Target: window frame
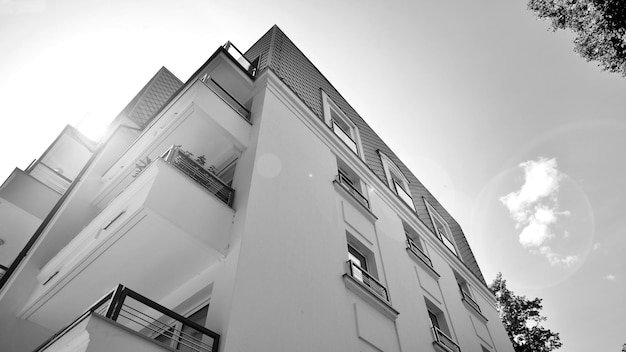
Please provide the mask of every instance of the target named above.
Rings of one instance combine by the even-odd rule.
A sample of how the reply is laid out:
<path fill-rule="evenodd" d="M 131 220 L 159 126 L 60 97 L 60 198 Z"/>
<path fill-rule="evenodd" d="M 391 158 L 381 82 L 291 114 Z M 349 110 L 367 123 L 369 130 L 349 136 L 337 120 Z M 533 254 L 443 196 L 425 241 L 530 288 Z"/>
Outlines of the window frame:
<path fill-rule="evenodd" d="M 378 150 L 383 167 L 388 186 L 403 202 L 408 205 L 415 214 L 417 211 L 415 206 L 415 202 L 411 193 L 408 180 L 400 169 L 391 158 L 381 151 Z M 410 198 L 410 202 L 404 198 L 398 189 L 399 186 L 401 188 L 403 193 Z"/>
<path fill-rule="evenodd" d="M 362 147 L 360 141 L 360 136 L 359 131 L 356 125 L 329 96 L 328 94 L 321 90 L 324 122 L 337 137 L 355 154 L 360 157 L 362 156 Z M 354 144 L 354 149 L 345 141 L 335 129 L 335 124 Z"/>
<path fill-rule="evenodd" d="M 447 222 L 424 197 L 424 201 L 429 214 L 435 235 L 444 245 L 447 248 L 457 257 L 461 259 L 460 253 L 456 241 L 452 232 Z M 452 247 L 452 248 L 447 244 L 448 242 Z"/>

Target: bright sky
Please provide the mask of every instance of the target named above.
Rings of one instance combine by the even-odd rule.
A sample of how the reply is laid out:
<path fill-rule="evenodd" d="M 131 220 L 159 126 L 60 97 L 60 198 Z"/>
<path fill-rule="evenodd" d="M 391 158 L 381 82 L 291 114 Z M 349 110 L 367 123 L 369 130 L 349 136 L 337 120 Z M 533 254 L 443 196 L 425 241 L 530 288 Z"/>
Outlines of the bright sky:
<path fill-rule="evenodd" d="M 184 81 L 222 44 L 229 39 L 244 51 L 274 24 L 278 24 L 460 222 L 489 283 L 500 270 L 515 293 L 542 298 L 548 327 L 561 333 L 563 352 L 617 351 L 626 340 L 626 216 L 626 179 L 623 152 L 626 148 L 626 78 L 604 72 L 572 53 L 571 34 L 550 32 L 546 23 L 536 20 L 526 9 L 525 0 L 371 1 L 366 0 L 316 1 L 296 4 L 292 1 L 170 1 L 0 0 L 0 116 L 4 125 L 0 132 L 0 147 L 5 151 L 0 161 L 0 178 L 6 178 L 15 166 L 24 168 L 48 146 L 65 125 L 98 117 L 110 121 L 163 65 Z"/>

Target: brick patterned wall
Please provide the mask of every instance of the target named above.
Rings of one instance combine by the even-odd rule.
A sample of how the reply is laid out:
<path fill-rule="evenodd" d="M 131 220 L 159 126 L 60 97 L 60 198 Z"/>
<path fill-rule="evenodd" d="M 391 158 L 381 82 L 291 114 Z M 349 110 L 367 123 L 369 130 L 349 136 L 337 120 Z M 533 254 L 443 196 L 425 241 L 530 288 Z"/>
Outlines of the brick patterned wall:
<path fill-rule="evenodd" d="M 410 191 L 414 201 L 417 213 L 419 219 L 434 232 L 434 227 L 431 221 L 423 199 L 427 200 L 448 223 L 454 236 L 461 257 L 466 266 L 475 273 L 478 278 L 485 281 L 460 226 L 434 197 L 351 106 L 313 64 L 278 27 L 274 26 L 265 34 L 244 54 L 251 61 L 261 55 L 259 71 L 269 68 L 305 103 L 318 118 L 323 119 L 322 89 L 334 101 L 359 129 L 366 164 L 383 182 L 387 182 L 379 152 L 379 150 L 393 160 L 409 181 Z"/>

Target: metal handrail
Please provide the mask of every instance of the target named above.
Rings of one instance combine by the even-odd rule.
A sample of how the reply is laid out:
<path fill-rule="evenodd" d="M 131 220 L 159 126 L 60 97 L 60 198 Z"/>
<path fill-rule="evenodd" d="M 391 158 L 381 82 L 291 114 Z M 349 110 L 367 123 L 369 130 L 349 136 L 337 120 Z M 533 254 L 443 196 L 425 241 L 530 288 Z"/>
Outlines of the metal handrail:
<path fill-rule="evenodd" d="M 345 189 L 367 208 L 369 209 L 369 202 L 361 192 L 355 187 L 347 176 L 340 171 L 336 177 L 337 182 L 342 185 Z"/>
<path fill-rule="evenodd" d="M 349 269 L 349 275 L 356 280 L 361 283 L 368 288 L 375 294 L 384 300 L 384 301 L 389 302 L 389 298 L 388 293 L 386 287 L 370 274 L 352 261 L 353 260 L 348 260 L 347 262 Z"/>
<path fill-rule="evenodd" d="M 461 352 L 460 346 L 453 340 L 437 327 L 433 326 L 432 329 L 434 335 L 435 341 L 441 344 L 453 352 Z"/>
<path fill-rule="evenodd" d="M 463 289 L 461 285 L 459 285 L 459 287 L 461 295 L 462 300 L 469 304 L 471 307 L 480 313 L 482 313 L 480 307 L 477 303 L 471 296 L 470 294 Z"/>
<path fill-rule="evenodd" d="M 422 249 L 418 247 L 414 240 L 408 237 L 407 238 L 407 243 L 408 249 L 427 265 L 432 268 L 433 266 L 432 261 L 428 256 Z"/>
<path fill-rule="evenodd" d="M 87 317 L 95 313 L 105 318 L 116 322 L 143 335 L 153 338 L 158 334 L 168 331 L 171 326 L 161 321 L 164 317 L 169 321 L 176 321 L 195 330 L 212 339 L 212 343 L 208 343 L 178 329 L 171 329 L 169 339 L 178 343 L 177 349 L 183 346 L 198 352 L 218 352 L 220 335 L 170 310 L 126 287 L 118 285 L 116 289 L 110 292 L 86 311 L 77 319 L 66 327 L 58 332 L 36 349 L 35 352 L 43 351 L 50 346 Z M 130 307 L 129 300 L 148 310 L 159 312 L 160 316 L 152 316 L 136 308 Z"/>
<path fill-rule="evenodd" d="M 235 190 L 225 183 L 214 173 L 206 169 L 190 157 L 178 146 L 173 146 L 163 154 L 162 158 L 168 163 L 174 166 L 198 183 L 211 193 L 231 207 Z"/>
<path fill-rule="evenodd" d="M 207 73 L 199 79 L 202 82 L 219 97 L 239 114 L 247 120 L 250 121 L 250 110 L 245 107 L 241 102 L 231 94 L 211 77 Z M 217 92 L 212 85 L 216 87 L 220 92 Z M 231 100 L 236 106 L 238 107 L 232 105 Z M 243 111 L 238 110 L 240 107 Z M 225 94 L 226 96 L 222 95 Z"/>

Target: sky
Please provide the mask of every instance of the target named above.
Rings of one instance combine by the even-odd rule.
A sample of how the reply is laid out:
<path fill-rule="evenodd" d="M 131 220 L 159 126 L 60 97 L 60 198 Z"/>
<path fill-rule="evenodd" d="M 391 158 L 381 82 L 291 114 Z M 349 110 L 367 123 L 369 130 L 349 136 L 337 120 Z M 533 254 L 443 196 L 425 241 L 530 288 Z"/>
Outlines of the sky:
<path fill-rule="evenodd" d="M 5 151 L 0 159 L 0 179 L 6 178 L 15 167 L 26 168 L 50 144 L 66 124 L 87 126 L 90 121 L 105 123 L 115 117 L 162 65 L 184 81 L 227 39 L 244 51 L 272 26 L 277 23 L 460 223 L 488 283 L 501 271 L 510 288 L 517 294 L 543 298 L 545 326 L 560 333 L 563 352 L 618 351 L 626 338 L 626 218 L 621 215 L 626 209 L 626 165 L 622 154 L 626 147 L 626 78 L 603 71 L 573 53 L 572 33 L 550 31 L 547 23 L 537 20 L 526 8 L 525 0 L 426 0 L 396 1 L 345 0 L 305 2 L 283 1 L 181 1 L 0 0 L 0 147 Z"/>

